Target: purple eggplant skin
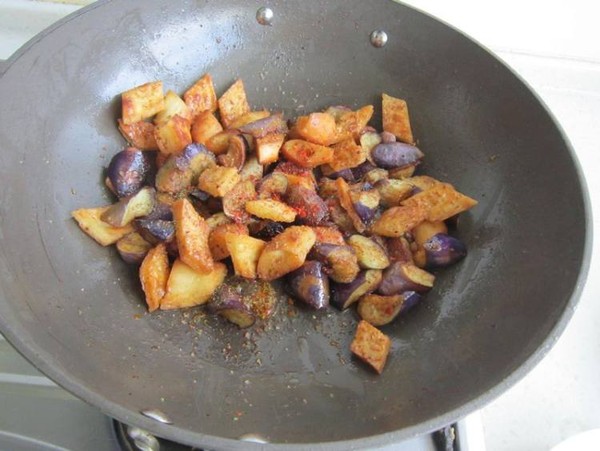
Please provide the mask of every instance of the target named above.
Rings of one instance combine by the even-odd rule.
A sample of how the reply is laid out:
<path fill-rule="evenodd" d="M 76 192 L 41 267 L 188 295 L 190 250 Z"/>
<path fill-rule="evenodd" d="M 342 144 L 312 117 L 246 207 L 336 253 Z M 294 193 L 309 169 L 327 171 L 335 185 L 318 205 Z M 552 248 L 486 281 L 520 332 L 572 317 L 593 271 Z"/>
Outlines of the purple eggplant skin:
<path fill-rule="evenodd" d="M 206 169 L 216 164 L 215 155 L 200 144 L 189 144 L 180 155 L 171 155 L 157 173 L 155 180 L 156 189 L 161 192 L 165 192 L 176 195 L 192 186 L 196 185 L 200 174 Z"/>
<path fill-rule="evenodd" d="M 147 177 L 152 167 L 152 163 L 150 157 L 146 152 L 131 147 L 123 150 L 114 155 L 109 164 L 107 171 L 107 175 L 115 194 L 120 198 L 132 195 L 136 193 L 144 186 Z"/>
<path fill-rule="evenodd" d="M 132 221 L 137 218 L 146 216 L 152 212 L 156 203 L 155 188 L 148 187 L 144 187 L 134 194 L 126 197 L 121 198 L 118 202 L 114 204 L 101 215 L 101 220 L 115 227 L 122 227 L 128 224 Z"/>
<path fill-rule="evenodd" d="M 116 248 L 122 260 L 129 264 L 140 264 L 153 246 L 138 233 L 133 232 L 118 240 L 116 244 Z"/>
<path fill-rule="evenodd" d="M 362 179 L 366 174 L 375 169 L 377 169 L 377 167 L 370 162 L 368 161 L 363 162 L 363 163 L 356 167 L 351 169 L 351 171 L 355 180 L 358 181 Z"/>
<path fill-rule="evenodd" d="M 380 134 L 382 141 L 382 143 L 386 144 L 396 142 L 397 140 L 396 136 L 392 133 L 390 132 L 384 131 L 380 133 Z"/>
<path fill-rule="evenodd" d="M 366 270 L 360 272 L 352 282 L 348 283 L 331 283 L 331 305 L 341 310 L 346 309 L 364 295 L 374 292 L 378 287 L 382 279 L 382 270 Z"/>
<path fill-rule="evenodd" d="M 352 192 L 350 194 L 352 200 L 352 204 L 356 213 L 365 225 L 371 224 L 377 215 L 379 209 L 380 195 L 376 189 L 371 189 L 371 190 L 359 192 L 358 193 Z"/>
<path fill-rule="evenodd" d="M 161 202 L 157 202 L 154 207 L 151 213 L 142 219 L 157 219 L 169 221 L 173 221 L 173 216 L 171 206 L 167 204 Z"/>
<path fill-rule="evenodd" d="M 174 223 L 171 221 L 159 219 L 153 219 L 143 218 L 135 221 L 134 224 L 136 231 L 147 241 L 153 244 L 172 241 L 175 235 L 175 230 Z"/>
<path fill-rule="evenodd" d="M 426 259 L 426 268 L 430 269 L 447 267 L 459 261 L 467 255 L 467 248 L 459 239 L 443 233 L 438 233 L 425 242 L 422 246 L 425 251 Z"/>
<path fill-rule="evenodd" d="M 179 251 L 176 238 L 166 243 L 167 252 L 169 257 L 173 260 L 177 259 L 179 256 Z"/>
<path fill-rule="evenodd" d="M 248 297 L 244 296 L 241 287 L 226 283 L 221 285 L 211 300 L 207 305 L 207 312 L 220 315 L 241 328 L 246 328 L 252 326 L 256 320 L 256 316 L 251 308 L 251 303 Z"/>
<path fill-rule="evenodd" d="M 287 280 L 294 298 L 302 302 L 308 306 L 317 310 L 325 308 L 329 305 L 330 297 L 329 280 L 324 272 L 322 263 L 316 261 L 308 260 L 299 268 L 288 275 Z"/>
<path fill-rule="evenodd" d="M 358 302 L 357 312 L 361 318 L 374 326 L 383 326 L 392 322 L 400 315 L 404 313 L 417 304 L 421 300 L 421 295 L 415 292 L 410 291 L 396 295 L 388 296 L 384 296 L 372 294 L 363 296 Z"/>
<path fill-rule="evenodd" d="M 281 223 L 269 220 L 261 220 L 252 222 L 248 225 L 251 236 L 264 240 L 270 240 L 285 230 L 285 226 Z"/>
<path fill-rule="evenodd" d="M 329 220 L 329 210 L 327 205 L 319 195 L 314 191 L 298 184 L 294 184 L 288 187 L 285 197 L 285 201 L 292 209 L 296 210 L 298 223 L 311 226 L 317 226 L 322 224 Z"/>
<path fill-rule="evenodd" d="M 423 297 L 420 293 L 413 291 L 407 291 L 400 294 L 404 299 L 399 314 L 401 315 L 405 313 L 411 309 L 415 306 L 421 301 Z"/>
<path fill-rule="evenodd" d="M 425 271 L 413 265 L 399 262 L 394 262 L 384 270 L 381 282 L 378 287 L 377 293 L 386 296 L 399 294 L 408 291 L 415 291 L 421 293 L 429 291 L 433 285 L 434 277 Z"/>
<path fill-rule="evenodd" d="M 180 161 L 184 162 L 184 166 L 187 163 L 192 165 L 192 169 L 197 171 L 200 165 L 206 166 L 205 159 L 213 163 L 215 162 L 215 158 L 214 154 L 207 149 L 204 145 L 197 143 L 189 144 L 180 155 L 178 155 Z M 201 159 L 197 158 L 202 155 Z"/>
<path fill-rule="evenodd" d="M 343 169 L 338 171 L 334 171 L 330 168 L 326 169 L 323 167 L 321 167 L 321 171 L 323 176 L 331 179 L 343 178 L 347 183 L 353 183 L 356 181 L 353 173 L 351 169 Z"/>
<path fill-rule="evenodd" d="M 371 156 L 376 165 L 382 168 L 387 169 L 399 168 L 416 164 L 418 162 L 423 158 L 424 154 L 416 147 L 405 143 L 397 142 L 380 144 L 371 151 Z"/>
<path fill-rule="evenodd" d="M 277 113 L 267 117 L 250 123 L 238 128 L 241 133 L 250 135 L 256 138 L 261 138 L 272 133 L 288 133 L 288 128 L 287 123 L 283 118 L 283 113 Z"/>
<path fill-rule="evenodd" d="M 189 193 L 190 196 L 202 202 L 206 202 L 212 196 L 206 192 L 197 188 L 192 190 Z"/>
<path fill-rule="evenodd" d="M 229 144 L 227 152 L 218 156 L 217 159 L 218 163 L 223 166 L 236 168 L 240 172 L 246 161 L 246 155 L 249 151 L 250 147 L 246 139 L 243 135 L 232 135 L 229 140 Z"/>
<path fill-rule="evenodd" d="M 353 248 L 348 245 L 341 245 L 326 243 L 316 243 L 311 250 L 309 254 L 309 258 L 319 261 L 324 265 L 324 271 L 333 282 L 344 283 L 350 283 L 356 278 L 360 270 L 356 254 Z"/>
<path fill-rule="evenodd" d="M 288 179 L 283 173 L 271 173 L 261 179 L 258 185 L 258 195 L 259 199 L 267 199 L 271 198 L 277 200 L 282 198 L 288 190 Z"/>
<path fill-rule="evenodd" d="M 201 144 L 194 143 L 187 146 L 184 150 L 181 155 L 174 156 L 177 166 L 184 169 L 189 169 L 191 172 L 191 184 L 195 186 L 198 182 L 198 178 L 203 171 L 215 165 L 216 163 L 216 156 Z"/>

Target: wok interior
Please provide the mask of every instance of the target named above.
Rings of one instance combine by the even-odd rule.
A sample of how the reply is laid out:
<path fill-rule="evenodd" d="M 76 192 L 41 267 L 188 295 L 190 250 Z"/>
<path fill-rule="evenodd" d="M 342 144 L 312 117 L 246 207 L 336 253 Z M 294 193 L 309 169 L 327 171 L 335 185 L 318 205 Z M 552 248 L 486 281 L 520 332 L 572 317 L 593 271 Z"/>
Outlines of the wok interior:
<path fill-rule="evenodd" d="M 433 419 L 465 405 L 503 381 L 540 346 L 564 312 L 575 285 L 583 257 L 585 220 L 582 189 L 567 145 L 538 101 L 507 69 L 462 35 L 402 5 L 372 1 L 325 2 L 318 11 L 312 2 L 274 2 L 274 27 L 259 26 L 253 18 L 259 3 L 240 1 L 131 2 L 114 0 L 65 24 L 35 44 L 10 67 L 0 84 L 5 119 L 0 126 L 2 193 L 2 268 L 0 312 L 4 331 L 27 356 L 66 386 L 112 414 L 188 442 L 208 439 L 197 434 L 231 438 L 254 432 L 273 442 L 301 443 L 353 439 L 399 430 L 418 432 L 440 425 Z M 290 307 L 283 299 L 278 317 L 263 331 L 243 332 L 223 321 L 205 319 L 195 310 L 146 314 L 135 271 L 122 263 L 112 249 L 102 249 L 82 233 L 68 216 L 73 209 L 111 203 L 102 183 L 103 168 L 124 143 L 116 128 L 120 92 L 149 80 L 162 79 L 167 87 L 181 93 L 206 71 L 211 73 L 220 93 L 238 76 L 244 79 L 252 106 L 283 111 L 290 117 L 338 103 L 356 107 L 372 102 L 379 111 L 381 91 L 407 99 L 418 144 L 427 156 L 420 171 L 449 182 L 481 203 L 462 217 L 458 235 L 469 247 L 469 256 L 460 264 L 442 272 L 425 302 L 405 317 L 382 329 L 393 338 L 393 348 L 384 375 L 377 377 L 350 356 L 348 347 L 357 321 L 354 311 L 314 313 Z M 174 421 L 175 429 L 143 421 L 138 411 L 158 407 Z M 368 34 L 377 27 L 389 32 L 387 47 L 378 50 L 369 45 Z"/>

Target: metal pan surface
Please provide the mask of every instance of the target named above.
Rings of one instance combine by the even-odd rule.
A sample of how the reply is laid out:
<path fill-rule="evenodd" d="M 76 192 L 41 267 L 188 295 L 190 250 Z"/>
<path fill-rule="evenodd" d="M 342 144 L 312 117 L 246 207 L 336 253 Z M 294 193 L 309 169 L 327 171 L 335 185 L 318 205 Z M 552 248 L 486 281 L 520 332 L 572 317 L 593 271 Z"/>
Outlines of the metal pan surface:
<path fill-rule="evenodd" d="M 47 376 L 111 416 L 175 441 L 216 449 L 248 449 L 264 446 L 237 441 L 251 434 L 284 448 L 351 449 L 391 443 L 443 426 L 490 401 L 524 375 L 549 349 L 570 317 L 586 275 L 591 245 L 590 209 L 581 172 L 568 141 L 543 104 L 516 75 L 484 49 L 454 29 L 408 7 L 389 1 L 362 0 L 305 2 L 270 1 L 275 16 L 272 26 L 260 26 L 254 17 L 262 2 L 235 0 L 222 1 L 112 0 L 88 6 L 36 37 L 0 67 L 0 180 L 0 332 Z M 93 244 L 69 217 L 73 209 L 110 203 L 100 177 L 112 155 L 125 145 L 114 124 L 119 113 L 119 92 L 157 78 L 181 93 L 206 71 L 211 73 L 220 93 L 238 76 L 244 79 L 253 106 L 284 110 L 289 117 L 333 104 L 378 104 L 381 91 L 397 95 L 409 101 L 415 135 L 427 157 L 423 172 L 451 182 L 481 203 L 462 218 L 459 236 L 471 249 L 467 260 L 442 274 L 423 305 L 383 330 L 393 338 L 393 350 L 384 374 L 376 377 L 350 357 L 348 348 L 355 324 L 354 312 L 299 313 L 291 318 L 284 309 L 264 334 L 254 330 L 247 338 L 235 328 L 200 320 L 194 311 L 146 314 L 135 272 L 120 262 L 113 251 Z M 379 28 L 390 36 L 384 48 L 373 48 L 368 35 Z M 162 424 L 139 413 L 146 409 L 160 409 L 174 424 Z"/>

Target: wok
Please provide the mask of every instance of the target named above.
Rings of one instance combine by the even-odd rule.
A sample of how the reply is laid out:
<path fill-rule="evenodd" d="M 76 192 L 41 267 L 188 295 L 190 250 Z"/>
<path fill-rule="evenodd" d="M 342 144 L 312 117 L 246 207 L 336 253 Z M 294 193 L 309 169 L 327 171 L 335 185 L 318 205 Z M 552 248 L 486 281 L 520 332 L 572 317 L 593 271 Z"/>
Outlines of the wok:
<path fill-rule="evenodd" d="M 47 376 L 112 417 L 176 441 L 216 449 L 248 449 L 261 446 L 236 440 L 253 433 L 274 444 L 301 447 L 319 442 L 324 450 L 378 446 L 436 429 L 484 405 L 522 377 L 547 351 L 570 318 L 588 268 L 591 232 L 587 197 L 580 169 L 568 141 L 540 101 L 516 75 L 484 49 L 454 29 L 408 7 L 384 1 L 269 2 L 276 16 L 271 27 L 258 25 L 255 14 L 262 1 L 151 1 L 114 0 L 95 3 L 38 35 L 1 67 L 0 173 L 3 185 L 0 196 L 0 329 L 10 342 Z M 205 72 L 211 73 L 221 93 L 236 77 L 243 77 L 253 106 L 282 109 L 290 116 L 334 104 L 377 104 L 382 91 L 408 99 L 415 133 L 426 156 L 424 173 L 449 181 L 481 203 L 462 218 L 458 233 L 471 249 L 465 261 L 442 274 L 426 302 L 404 318 L 383 329 L 393 338 L 393 350 L 384 374 L 378 377 L 350 357 L 348 347 L 355 324 L 352 311 L 277 316 L 269 332 L 252 332 L 249 341 L 233 326 L 199 323 L 195 311 L 146 313 L 134 271 L 118 260 L 114 252 L 94 244 L 69 217 L 70 210 L 110 203 L 102 182 L 103 167 L 124 144 L 115 127 L 121 91 L 157 78 L 180 93 Z M 369 34 L 377 28 L 387 31 L 390 41 L 380 50 L 370 45 Z M 139 413 L 145 409 L 160 409 L 174 424 L 162 424 Z"/>

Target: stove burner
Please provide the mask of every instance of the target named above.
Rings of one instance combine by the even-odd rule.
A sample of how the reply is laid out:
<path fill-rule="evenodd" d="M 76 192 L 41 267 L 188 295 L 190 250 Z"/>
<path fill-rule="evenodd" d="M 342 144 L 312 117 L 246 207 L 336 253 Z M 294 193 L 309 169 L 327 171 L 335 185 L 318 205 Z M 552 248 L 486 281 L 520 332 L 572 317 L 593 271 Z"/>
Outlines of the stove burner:
<path fill-rule="evenodd" d="M 115 434 L 120 446 L 123 451 L 202 451 L 202 449 L 179 444 L 168 440 L 156 437 L 141 429 L 134 427 L 125 425 L 113 419 Z"/>
<path fill-rule="evenodd" d="M 165 439 L 158 438 L 139 428 L 125 425 L 113 419 L 113 423 L 116 437 L 123 451 L 202 451 L 202 449 L 179 444 Z M 457 425 L 454 424 L 433 433 L 432 436 L 436 451 L 460 451 L 461 448 L 457 440 Z"/>

